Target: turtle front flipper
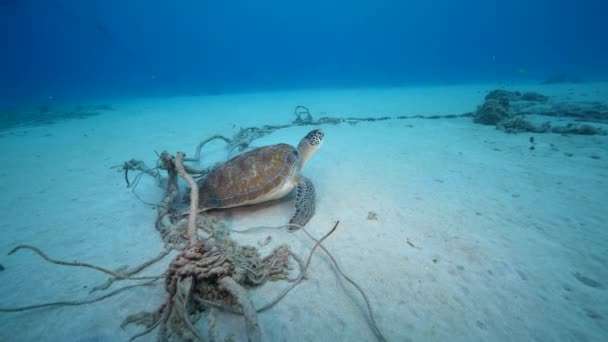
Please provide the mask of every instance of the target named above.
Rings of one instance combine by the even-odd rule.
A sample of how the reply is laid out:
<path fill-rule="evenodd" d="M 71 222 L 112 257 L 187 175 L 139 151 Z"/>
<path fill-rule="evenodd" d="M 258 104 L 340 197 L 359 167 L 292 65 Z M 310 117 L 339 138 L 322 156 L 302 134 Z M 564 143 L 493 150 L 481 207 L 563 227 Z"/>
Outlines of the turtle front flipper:
<path fill-rule="evenodd" d="M 314 185 L 309 179 L 302 177 L 301 178 L 296 187 L 296 201 L 295 205 L 296 209 L 294 216 L 290 220 L 289 224 L 296 224 L 300 226 L 305 226 L 315 213 L 315 202 L 316 202 Z M 297 230 L 297 227 L 290 227 L 290 230 Z"/>

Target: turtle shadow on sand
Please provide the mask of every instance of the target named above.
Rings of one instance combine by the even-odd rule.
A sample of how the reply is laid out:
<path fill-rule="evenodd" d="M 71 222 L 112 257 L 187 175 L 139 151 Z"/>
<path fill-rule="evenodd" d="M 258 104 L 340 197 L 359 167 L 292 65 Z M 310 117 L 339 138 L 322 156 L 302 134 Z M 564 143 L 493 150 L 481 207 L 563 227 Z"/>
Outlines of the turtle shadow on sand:
<path fill-rule="evenodd" d="M 268 202 L 260 203 L 255 205 L 205 211 L 205 215 L 227 222 L 238 222 L 244 219 L 252 219 L 253 221 L 262 220 L 266 217 L 281 217 L 279 222 L 288 221 L 292 214 L 290 211 L 295 205 L 295 192 L 280 199 Z"/>
<path fill-rule="evenodd" d="M 344 274 L 331 254 L 321 243 L 338 229 L 339 221 L 321 239 L 316 239 L 303 227 L 314 214 L 315 195 L 313 184 L 298 173 L 320 144 L 324 134 L 319 130 L 312 130 L 302 141 L 297 149 L 285 144 L 264 147 L 241 154 L 218 167 L 200 170 L 185 165 L 185 154 L 180 152 L 174 156 L 166 152 L 160 154 L 156 167 L 148 169 L 143 162 L 132 160 L 122 165 L 128 187 L 135 188 L 143 175 L 150 175 L 166 190 L 164 198 L 155 206 L 157 210 L 156 228 L 165 243 L 165 248 L 158 256 L 136 267 L 113 270 L 82 262 L 68 262 L 51 258 L 38 248 L 30 245 L 18 245 L 9 254 L 22 250 L 30 250 L 49 262 L 57 265 L 91 268 L 111 276 L 105 283 L 94 287 L 91 292 L 104 291 L 120 280 L 135 280 L 141 283 L 122 287 L 95 298 L 79 301 L 62 301 L 15 308 L 0 308 L 0 313 L 17 312 L 50 307 L 75 306 L 95 303 L 138 286 L 151 286 L 163 279 L 167 299 L 156 311 L 133 314 L 124 320 L 122 327 L 134 324 L 143 325 L 144 329 L 130 340 L 147 335 L 158 328 L 158 340 L 163 341 L 183 341 L 220 340 L 216 325 L 222 314 L 236 314 L 244 317 L 248 341 L 261 341 L 262 337 L 256 314 L 270 309 L 304 279 L 314 252 L 319 248 L 328 256 L 335 270 L 360 293 L 366 305 L 368 324 L 380 342 L 386 340 L 376 324 L 369 300 L 359 285 Z M 213 215 L 206 215 L 205 211 L 262 203 L 285 197 L 295 191 L 295 212 L 289 224 L 278 227 L 256 227 L 238 231 L 230 229 Z M 268 228 L 282 228 L 303 233 L 315 243 L 304 260 L 293 253 L 287 245 L 280 245 L 272 250 L 269 255 L 262 256 L 254 246 L 240 245 L 231 238 L 231 233 L 244 234 Z M 262 285 L 270 281 L 284 281 L 287 285 L 263 306 L 256 308 L 249 297 L 247 289 Z M 178 251 L 162 275 L 139 276 L 147 267 L 164 259 L 172 251 Z M 179 210 L 184 203 L 178 184 L 178 176 L 189 184 L 188 213 Z M 204 316 L 208 319 L 206 339 L 194 325 Z M 217 138 L 213 137 L 198 145 L 196 158 L 200 158 L 200 150 L 205 143 Z M 133 180 L 129 179 L 129 169 L 141 171 Z M 263 179 L 250 176 L 264 168 Z M 231 177 L 236 177 L 233 183 L 225 182 Z M 167 178 L 159 174 L 166 170 Z"/>

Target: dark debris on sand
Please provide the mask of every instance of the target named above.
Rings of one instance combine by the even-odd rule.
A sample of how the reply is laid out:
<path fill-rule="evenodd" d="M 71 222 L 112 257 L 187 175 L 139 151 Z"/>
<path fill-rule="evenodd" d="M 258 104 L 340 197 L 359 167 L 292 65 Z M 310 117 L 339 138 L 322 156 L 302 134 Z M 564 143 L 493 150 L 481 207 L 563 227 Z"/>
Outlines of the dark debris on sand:
<path fill-rule="evenodd" d="M 594 125 L 590 123 L 601 124 L 608 124 L 608 104 L 596 101 L 586 102 L 553 102 L 548 96 L 535 92 L 522 92 L 497 89 L 492 91 L 485 97 L 485 101 L 477 109 L 474 116 L 474 122 L 486 125 L 495 125 L 497 129 L 510 133 L 530 132 L 535 133 L 541 133 L 550 132 L 562 134 L 589 135 L 607 135 L 607 130 L 599 125 Z M 550 121 L 545 121 L 539 125 L 526 118 L 531 115 L 563 119 L 574 121 L 561 126 L 553 126 Z"/>

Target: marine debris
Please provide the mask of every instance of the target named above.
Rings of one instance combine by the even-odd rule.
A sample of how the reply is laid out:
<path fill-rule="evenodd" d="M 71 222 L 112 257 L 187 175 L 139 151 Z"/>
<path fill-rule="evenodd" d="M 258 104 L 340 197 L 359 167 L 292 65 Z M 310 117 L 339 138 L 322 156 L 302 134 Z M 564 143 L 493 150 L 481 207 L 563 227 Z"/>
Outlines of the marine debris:
<path fill-rule="evenodd" d="M 217 139 L 225 141 L 228 146 L 229 153 L 236 151 L 240 152 L 248 148 L 253 141 L 273 133 L 278 130 L 298 126 L 311 126 L 334 125 L 345 123 L 352 125 L 364 122 L 374 122 L 392 120 L 425 119 L 450 119 L 474 116 L 470 113 L 441 115 L 408 115 L 373 117 L 334 117 L 324 116 L 314 119 L 308 108 L 299 104 L 294 110 L 295 119 L 290 124 L 274 125 L 264 125 L 260 127 L 250 127 L 242 128 L 231 138 L 221 135 L 215 135 L 202 141 L 197 148 L 194 157 L 184 161 L 196 161 L 200 160 L 200 150 L 206 143 Z"/>
<path fill-rule="evenodd" d="M 497 89 L 492 91 L 485 97 L 485 101 L 477 109 L 474 116 L 474 122 L 486 125 L 495 125 L 497 129 L 509 133 L 518 133 L 522 132 L 543 133 L 549 132 L 563 134 L 592 135 L 598 134 L 603 135 L 608 134 L 603 126 L 594 126 L 589 123 L 608 124 L 608 104 L 595 101 L 589 102 L 554 102 L 547 96 L 534 92 L 520 92 Z M 532 116 L 536 118 L 543 117 L 559 118 L 560 121 L 571 120 L 564 125 L 554 126 L 547 120 L 541 123 L 535 123 L 527 118 Z"/>
<path fill-rule="evenodd" d="M 50 258 L 39 248 L 28 245 L 17 246 L 9 254 L 22 250 L 31 250 L 47 261 L 57 265 L 91 268 L 111 276 L 106 282 L 93 288 L 90 293 L 106 290 L 121 280 L 134 280 L 143 282 L 126 286 L 97 297 L 78 301 L 61 301 L 14 308 L 0 308 L 0 313 L 17 312 L 49 307 L 74 306 L 95 303 L 139 286 L 154 286 L 159 279 L 164 279 L 166 302 L 153 312 L 145 312 L 132 315 L 123 320 L 123 327 L 133 324 L 145 325 L 145 329 L 130 340 L 146 335 L 159 328 L 158 337 L 160 341 L 179 340 L 202 340 L 203 336 L 195 326 L 205 313 L 208 320 L 208 336 L 217 337 L 215 327 L 221 311 L 244 316 L 249 341 L 259 341 L 261 337 L 257 314 L 271 308 L 303 280 L 314 252 L 318 247 L 328 256 L 335 271 L 358 291 L 366 304 L 368 324 L 380 342 L 386 340 L 376 323 L 370 301 L 362 288 L 342 271 L 333 256 L 321 243 L 338 229 L 339 221 L 320 239 L 316 239 L 303 227 L 293 224 L 276 227 L 256 227 L 240 231 L 229 230 L 223 222 L 213 217 L 198 213 L 197 179 L 203 179 L 214 166 L 198 169 L 183 164 L 190 161 L 200 162 L 202 150 L 207 143 L 219 139 L 226 143 L 229 154 L 247 149 L 253 141 L 281 129 L 297 126 L 335 125 L 344 123 L 355 125 L 364 122 L 416 119 L 447 119 L 473 117 L 475 122 L 492 125 L 507 132 L 552 132 L 566 134 L 606 134 L 605 129 L 587 124 L 569 123 L 564 126 L 553 126 L 548 122 L 536 126 L 526 118 L 531 115 L 543 115 L 604 124 L 608 123 L 608 105 L 601 103 L 553 103 L 550 98 L 538 93 L 523 93 L 497 90 L 490 93 L 475 113 L 440 115 L 409 115 L 374 117 L 321 117 L 316 120 L 305 106 L 297 106 L 294 111 L 295 119 L 289 124 L 242 128 L 231 138 L 221 135 L 214 135 L 201 141 L 197 146 L 193 157 L 187 159 L 184 153 L 178 152 L 175 156 L 166 151 L 160 153 L 155 167 L 148 167 L 144 162 L 132 159 L 114 167 L 123 174 L 127 187 L 134 189 L 145 174 L 155 178 L 157 185 L 165 188 L 165 197 L 155 205 L 157 213 L 155 226 L 165 246 L 157 256 L 135 267 L 124 267 L 114 271 L 88 263 L 63 261 Z M 255 246 L 242 246 L 230 237 L 231 233 L 245 233 L 268 228 L 285 228 L 303 233 L 314 242 L 305 262 L 286 245 L 279 245 L 268 255 L 262 256 Z M 284 281 L 290 284 L 266 304 L 256 309 L 248 296 L 248 290 L 270 281 Z M 173 251 L 177 252 L 163 275 L 137 276 L 151 265 L 162 261 Z M 178 175 L 189 183 L 189 199 L 190 209 L 185 215 L 181 206 L 187 202 L 183 201 L 178 184 Z M 370 212 L 367 219 L 377 220 L 377 214 Z M 299 269 L 295 277 L 290 274 L 294 265 Z M 419 248 L 408 240 L 410 247 Z M 133 178 L 129 172 L 138 172 Z M 167 172 L 164 178 L 160 172 Z"/>
<path fill-rule="evenodd" d="M 485 101 L 478 109 L 475 115 L 474 121 L 481 124 L 488 125 L 495 125 L 500 122 L 510 118 L 514 115 L 508 110 L 508 100 L 504 101 L 497 99 L 490 98 Z"/>
<path fill-rule="evenodd" d="M 365 303 L 370 327 L 381 342 L 386 340 L 377 326 L 369 299 L 360 286 L 343 272 L 330 252 L 321 243 L 337 230 L 339 221 L 320 239 L 314 238 L 304 227 L 294 224 L 277 227 L 256 227 L 241 231 L 230 230 L 216 218 L 198 213 L 198 186 L 193 176 L 201 177 L 208 170 L 195 170 L 183 165 L 186 160 L 184 153 L 179 152 L 174 156 L 165 151 L 160 154 L 155 168 L 150 168 L 142 162 L 133 159 L 118 166 L 124 171 L 126 184 L 133 189 L 144 174 L 154 177 L 158 185 L 165 188 L 165 196 L 156 206 L 157 212 L 156 228 L 165 244 L 165 248 L 155 257 L 138 266 L 130 268 L 123 267 L 116 271 L 88 263 L 63 261 L 50 258 L 39 248 L 28 245 L 17 246 L 9 254 L 22 250 L 31 250 L 48 262 L 59 265 L 90 268 L 112 276 L 106 282 L 93 288 L 91 292 L 104 291 L 120 280 L 135 280 L 144 282 L 123 287 L 95 298 L 76 301 L 61 301 L 14 308 L 0 308 L 0 313 L 17 312 L 49 307 L 76 306 L 95 303 L 136 287 L 155 285 L 159 279 L 163 279 L 167 298 L 156 311 L 136 313 L 126 318 L 121 326 L 124 328 L 132 324 L 144 325 L 144 330 L 131 338 L 133 340 L 146 335 L 158 328 L 158 341 L 204 341 L 204 335 L 217 339 L 216 323 L 222 312 L 244 316 L 248 341 L 262 341 L 262 336 L 256 314 L 270 309 L 303 281 L 315 251 L 319 248 L 328 256 L 335 270 L 359 292 Z M 269 255 L 262 256 L 254 246 L 241 245 L 231 238 L 231 233 L 247 233 L 266 228 L 287 228 L 303 232 L 314 244 L 304 261 L 286 245 L 280 245 L 272 250 Z M 270 281 L 285 281 L 288 285 L 266 304 L 256 308 L 251 301 L 248 289 L 263 285 Z M 172 251 L 178 251 L 162 275 L 137 276 L 152 264 L 162 261 Z M 177 177 L 181 177 L 189 184 L 189 212 L 184 216 L 180 206 L 182 202 Z M 196 327 L 197 322 L 205 315 L 208 320 L 208 333 L 202 334 Z M 200 159 L 200 152 L 205 143 L 219 137 L 215 136 L 203 141 L 197 148 L 195 159 Z M 130 181 L 128 175 L 128 170 L 137 170 L 138 174 Z M 167 178 L 160 176 L 159 170 L 167 171 Z M 296 275 L 291 274 L 295 265 L 297 269 Z M 235 140 L 224 138 L 227 142 Z"/>
<path fill-rule="evenodd" d="M 546 103 L 549 99 L 549 97 L 536 92 L 526 92 L 522 93 L 517 91 L 510 91 L 499 89 L 497 89 L 490 92 L 485 98 L 487 100 L 493 99 L 501 101 L 501 104 L 508 106 L 510 101 L 526 101 Z"/>

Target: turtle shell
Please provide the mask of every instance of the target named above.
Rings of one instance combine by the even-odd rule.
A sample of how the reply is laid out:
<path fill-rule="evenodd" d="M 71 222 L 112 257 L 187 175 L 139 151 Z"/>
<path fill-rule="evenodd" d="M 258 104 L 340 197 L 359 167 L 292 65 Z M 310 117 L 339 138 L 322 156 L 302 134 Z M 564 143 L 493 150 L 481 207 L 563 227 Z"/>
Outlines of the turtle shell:
<path fill-rule="evenodd" d="M 199 205 L 202 209 L 225 208 L 234 207 L 248 204 L 280 188 L 294 175 L 299 157 L 299 152 L 293 147 L 287 144 L 278 144 L 263 147 L 238 155 L 210 172 L 199 185 Z"/>

